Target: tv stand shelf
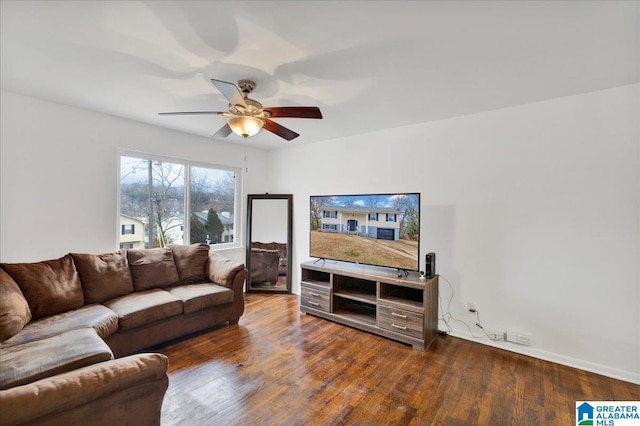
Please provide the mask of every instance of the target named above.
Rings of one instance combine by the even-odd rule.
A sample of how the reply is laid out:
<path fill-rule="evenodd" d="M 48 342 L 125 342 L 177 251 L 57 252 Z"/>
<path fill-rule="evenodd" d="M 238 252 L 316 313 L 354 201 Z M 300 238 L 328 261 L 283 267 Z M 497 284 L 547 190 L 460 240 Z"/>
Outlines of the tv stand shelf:
<path fill-rule="evenodd" d="M 301 264 L 301 287 L 300 308 L 303 312 L 395 340 L 410 344 L 415 348 L 424 351 L 437 336 L 438 286 L 438 276 L 431 279 L 420 279 L 413 273 L 406 277 L 398 277 L 395 270 L 385 268 L 333 261 L 325 261 L 321 264 L 309 262 Z"/>

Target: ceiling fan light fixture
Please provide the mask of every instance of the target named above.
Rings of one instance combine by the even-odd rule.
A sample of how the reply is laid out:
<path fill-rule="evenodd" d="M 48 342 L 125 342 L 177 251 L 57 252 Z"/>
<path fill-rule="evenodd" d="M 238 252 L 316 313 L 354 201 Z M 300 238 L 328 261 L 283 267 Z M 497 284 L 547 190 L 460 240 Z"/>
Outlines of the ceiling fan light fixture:
<path fill-rule="evenodd" d="M 262 128 L 264 124 L 264 121 L 256 117 L 250 116 L 233 116 L 228 119 L 228 124 L 234 133 L 245 138 L 252 136 L 258 133 Z"/>
<path fill-rule="evenodd" d="M 168 112 L 158 113 L 162 115 L 176 115 L 201 114 L 222 115 L 228 117 L 227 123 L 216 132 L 212 137 L 228 137 L 232 132 L 246 139 L 258 133 L 262 128 L 288 141 L 298 138 L 299 134 L 271 120 L 271 118 L 302 118 L 323 119 L 322 114 L 317 106 L 288 106 L 263 108 L 261 103 L 248 97 L 255 87 L 255 82 L 248 80 L 240 80 L 237 85 L 230 82 L 214 79 L 210 79 L 213 84 L 228 101 L 228 111 L 210 111 Z"/>

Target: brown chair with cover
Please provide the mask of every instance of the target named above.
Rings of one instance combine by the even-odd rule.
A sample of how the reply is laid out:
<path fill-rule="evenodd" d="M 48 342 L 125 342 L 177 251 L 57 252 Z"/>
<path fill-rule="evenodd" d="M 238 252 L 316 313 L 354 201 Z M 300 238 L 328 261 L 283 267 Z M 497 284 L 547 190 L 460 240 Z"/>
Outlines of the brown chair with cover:
<path fill-rule="evenodd" d="M 274 285 L 278 282 L 279 269 L 279 254 L 277 250 L 271 250 L 256 248 L 252 248 L 251 253 L 250 268 L 249 272 L 252 284 L 267 283 Z"/>

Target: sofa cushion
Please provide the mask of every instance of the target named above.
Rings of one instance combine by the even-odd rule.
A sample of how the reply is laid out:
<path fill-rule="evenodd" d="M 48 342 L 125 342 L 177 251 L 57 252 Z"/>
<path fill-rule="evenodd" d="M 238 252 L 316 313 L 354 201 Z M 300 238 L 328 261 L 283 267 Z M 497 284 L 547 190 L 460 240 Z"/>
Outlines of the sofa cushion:
<path fill-rule="evenodd" d="M 29 305 L 34 319 L 41 318 L 81 307 L 84 303 L 84 299 L 80 280 L 71 256 L 70 253 L 61 258 L 34 263 L 3 263 L 2 267 L 16 282 L 22 291 Z"/>
<path fill-rule="evenodd" d="M 83 328 L 93 328 L 100 337 L 104 339 L 117 331 L 118 327 L 118 316 L 111 310 L 105 306 L 98 304 L 86 305 L 78 309 L 32 321 L 28 324 L 16 335 L 1 344 L 3 348 L 22 344 L 51 337 L 74 329 Z"/>
<path fill-rule="evenodd" d="M 232 303 L 233 299 L 233 290 L 228 288 L 211 283 L 201 283 L 197 284 L 182 285 L 166 289 L 171 293 L 178 297 L 183 301 L 184 307 L 183 313 L 186 315 L 212 306 Z"/>
<path fill-rule="evenodd" d="M 0 342 L 3 342 L 15 335 L 27 325 L 31 319 L 31 312 L 27 302 L 15 281 L 7 274 L 4 270 L 0 269 Z"/>
<path fill-rule="evenodd" d="M 0 389 L 5 389 L 33 382 L 37 380 L 73 370 L 96 363 L 113 359 L 113 354 L 107 345 L 96 333 L 92 328 L 73 330 L 44 339 L 7 348 L 3 346 L 0 350 L 0 356 L 3 360 L 0 364 Z"/>
<path fill-rule="evenodd" d="M 80 278 L 84 293 L 84 304 L 98 303 L 133 292 L 134 290 L 132 277 L 125 252 L 117 251 L 119 252 L 100 254 L 101 255 L 72 253 L 73 259 Z"/>
<path fill-rule="evenodd" d="M 231 260 L 215 252 L 210 252 L 208 257 L 207 266 L 207 273 L 209 280 L 217 284 L 227 287 L 232 287 L 234 278 L 238 272 L 244 269 L 244 264 L 234 262 Z"/>
<path fill-rule="evenodd" d="M 179 281 L 179 277 L 171 248 L 155 248 L 153 249 L 133 249 L 127 251 L 128 262 L 132 274 L 134 287 L 136 291 L 141 291 L 156 288 L 162 288 L 177 284 Z"/>
<path fill-rule="evenodd" d="M 189 245 L 172 245 L 166 246 L 172 249 L 175 263 L 181 284 L 198 283 L 207 281 L 206 272 L 206 266 L 210 248 L 208 244 L 200 243 Z"/>
<path fill-rule="evenodd" d="M 158 289 L 136 292 L 108 301 L 103 304 L 115 312 L 119 318 L 119 332 L 138 327 L 174 316 L 182 314 L 183 310 L 183 304 L 181 299 L 164 290 Z"/>

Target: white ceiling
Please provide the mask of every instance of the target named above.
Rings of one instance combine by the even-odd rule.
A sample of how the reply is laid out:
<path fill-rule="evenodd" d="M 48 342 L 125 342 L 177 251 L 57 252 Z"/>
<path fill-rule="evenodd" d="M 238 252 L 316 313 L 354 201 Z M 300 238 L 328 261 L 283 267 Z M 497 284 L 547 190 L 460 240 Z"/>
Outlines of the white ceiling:
<path fill-rule="evenodd" d="M 157 116 L 163 111 L 226 110 L 227 101 L 208 80 L 212 78 L 235 82 L 245 77 L 259 84 L 251 96 L 266 106 L 318 105 L 325 119 L 273 119 L 302 135 L 290 143 L 264 130 L 248 140 L 250 144 L 269 149 L 342 137 L 635 83 L 640 80 L 639 2 L 635 1 L 501 1 L 495 2 L 473 1 L 355 1 L 155 2 L 151 1 L 87 2 L 17 2 L 1 1 L 1 89 L 102 112 L 210 138 L 226 122 L 223 116 Z M 242 144 L 242 138 L 233 134 L 224 140 Z"/>

